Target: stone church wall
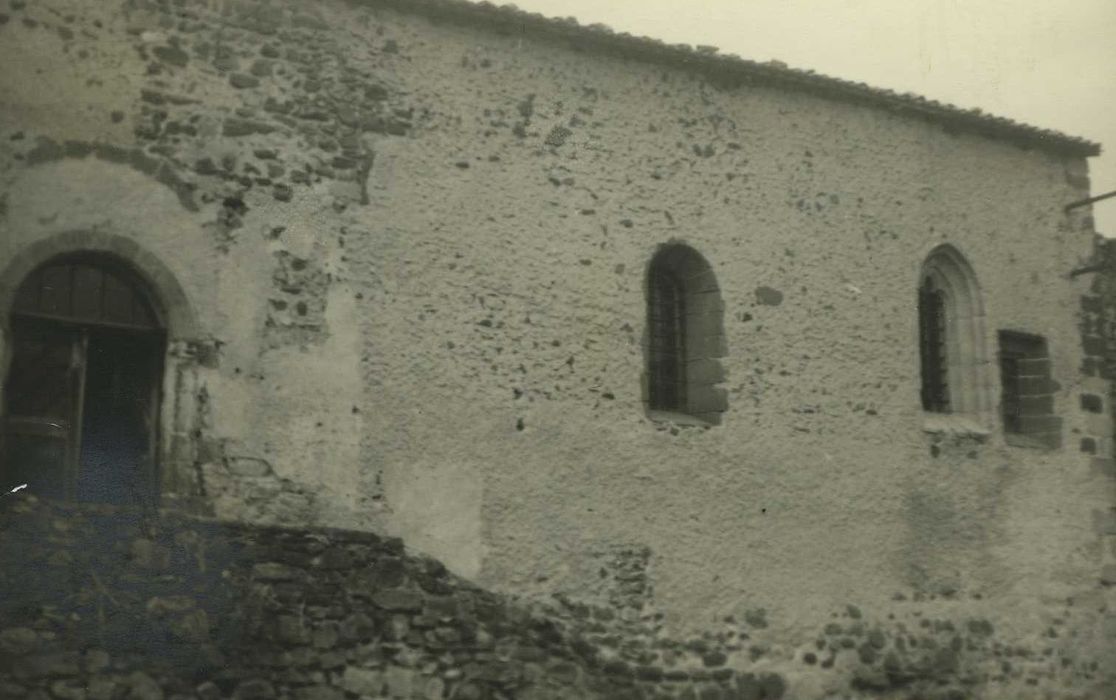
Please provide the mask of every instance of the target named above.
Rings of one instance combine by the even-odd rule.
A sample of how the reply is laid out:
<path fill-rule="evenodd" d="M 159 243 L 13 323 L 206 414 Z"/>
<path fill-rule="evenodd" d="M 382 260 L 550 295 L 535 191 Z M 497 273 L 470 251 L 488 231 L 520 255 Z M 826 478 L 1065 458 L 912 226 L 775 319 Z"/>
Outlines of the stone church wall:
<path fill-rule="evenodd" d="M 894 597 L 980 602 L 989 613 L 1100 590 L 1112 510 L 1111 423 L 1106 379 L 1082 373 L 1081 299 L 1091 282 L 1069 274 L 1093 259 L 1093 231 L 1087 210 L 1061 210 L 1089 192 L 1085 157 L 761 79 L 750 80 L 692 61 L 637 56 L 585 35 L 449 3 L 341 2 L 86 2 L 46 0 L 0 7 L 0 66 L 0 124 L 0 300 L 49 255 L 79 249 L 106 251 L 129 261 L 161 294 L 171 343 L 161 428 L 164 501 L 234 519 L 388 532 L 496 590 L 609 603 L 619 596 L 645 596 L 673 629 L 702 629 L 764 609 L 773 643 L 789 644 L 850 604 L 874 616 Z M 684 242 L 709 261 L 722 298 L 726 413 L 712 429 L 651 420 L 644 406 L 645 272 L 659 245 Z M 923 259 L 943 242 L 955 246 L 973 269 L 983 299 L 988 405 L 973 431 L 934 424 L 919 406 L 917 291 Z M 1048 339 L 1062 445 L 1051 450 L 1007 444 L 997 414 L 996 331 L 1037 333 Z"/>

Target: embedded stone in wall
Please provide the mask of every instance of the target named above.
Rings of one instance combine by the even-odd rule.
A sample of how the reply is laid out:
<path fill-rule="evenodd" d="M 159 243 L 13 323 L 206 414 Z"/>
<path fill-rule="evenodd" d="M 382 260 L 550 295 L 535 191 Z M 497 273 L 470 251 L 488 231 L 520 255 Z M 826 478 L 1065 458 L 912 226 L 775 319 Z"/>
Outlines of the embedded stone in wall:
<path fill-rule="evenodd" d="M 331 281 L 330 275 L 324 271 L 316 261 L 296 256 L 287 251 L 277 251 L 275 255 L 275 267 L 272 278 L 274 285 L 268 304 L 268 313 L 265 325 L 265 336 L 269 347 L 277 347 L 294 344 L 319 342 L 323 339 L 326 328 L 325 314 L 328 292 Z"/>
<path fill-rule="evenodd" d="M 762 305 L 777 306 L 782 303 L 784 296 L 782 292 L 776 289 L 766 286 L 760 286 L 755 289 L 755 293 L 756 301 Z"/>

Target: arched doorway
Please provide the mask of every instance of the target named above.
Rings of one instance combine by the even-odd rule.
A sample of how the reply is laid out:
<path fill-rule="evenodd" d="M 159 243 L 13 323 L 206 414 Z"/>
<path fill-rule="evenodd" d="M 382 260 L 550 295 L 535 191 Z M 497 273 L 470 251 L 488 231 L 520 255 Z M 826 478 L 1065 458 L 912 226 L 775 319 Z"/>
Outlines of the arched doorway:
<path fill-rule="evenodd" d="M 119 259 L 105 254 L 75 254 L 56 257 L 37 267 L 19 285 L 10 313 L 12 353 L 4 394 L 4 448 L 0 458 L 0 473 L 5 491 L 26 484 L 29 491 L 45 497 L 122 504 L 148 503 L 157 493 L 156 461 L 159 396 L 166 339 L 161 310 L 141 279 Z"/>

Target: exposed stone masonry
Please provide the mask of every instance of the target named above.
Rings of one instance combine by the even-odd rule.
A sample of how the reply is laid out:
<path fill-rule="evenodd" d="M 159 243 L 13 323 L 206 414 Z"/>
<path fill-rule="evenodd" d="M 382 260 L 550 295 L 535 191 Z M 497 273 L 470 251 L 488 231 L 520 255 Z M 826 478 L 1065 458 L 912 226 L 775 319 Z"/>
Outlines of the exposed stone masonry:
<path fill-rule="evenodd" d="M 1004 635 L 990 619 L 965 616 L 959 600 L 896 597 L 894 611 L 879 617 L 848 605 L 797 648 L 770 637 L 766 611 L 754 609 L 741 620 L 725 619 L 719 631 L 675 641 L 660 634 L 659 616 L 644 602 L 640 551 L 615 552 L 627 565 L 617 576 L 629 582 L 613 605 L 586 605 L 561 594 L 548 600 L 518 601 L 488 593 L 450 574 L 435 560 L 407 555 L 400 540 L 363 533 L 323 529 L 303 530 L 222 523 L 110 507 L 49 504 L 28 495 L 4 497 L 0 522 L 0 697 L 39 700 L 218 700 L 405 698 L 675 698 L 689 700 L 772 700 L 784 697 L 822 697 L 817 690 L 828 686 L 836 697 L 919 697 L 948 700 L 971 697 L 1029 697 L 1030 687 L 1079 688 L 1072 697 L 1102 697 L 1086 690 L 1112 677 L 1093 654 L 1096 632 L 1087 621 L 1094 598 L 1052 606 L 1046 629 L 1029 636 Z"/>
<path fill-rule="evenodd" d="M 303 531 L 199 521 L 103 506 L 64 506 L 17 495 L 5 498 L 0 518 L 0 697 L 71 700 L 194 698 L 338 700 L 345 698 L 781 698 L 786 684 L 778 674 L 738 672 L 724 666 L 725 654 L 694 646 L 652 652 L 632 633 L 642 626 L 630 617 L 560 599 L 545 605 L 510 602 L 453 577 L 436 561 L 406 555 L 401 541 L 365 533 L 324 530 Z"/>

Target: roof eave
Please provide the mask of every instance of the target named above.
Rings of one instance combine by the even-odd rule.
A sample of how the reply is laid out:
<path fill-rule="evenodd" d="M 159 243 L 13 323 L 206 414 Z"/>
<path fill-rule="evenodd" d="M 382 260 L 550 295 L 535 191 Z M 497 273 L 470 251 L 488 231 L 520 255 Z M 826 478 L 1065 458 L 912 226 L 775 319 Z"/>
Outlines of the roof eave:
<path fill-rule="evenodd" d="M 922 117 L 941 124 L 945 127 L 1007 141 L 1024 148 L 1032 148 L 1077 157 L 1098 156 L 1102 146 L 1092 141 L 986 114 L 978 109 L 966 110 L 919 96 L 872 87 L 866 84 L 829 77 L 814 72 L 789 68 L 782 64 L 756 62 L 733 55 L 720 55 L 714 47 L 692 47 L 688 45 L 673 45 L 651 38 L 616 32 L 604 25 L 581 26 L 574 18 L 555 19 L 521 10 L 511 5 L 498 6 L 488 2 L 473 3 L 466 0 L 353 0 L 367 5 L 388 7 L 403 12 L 469 23 L 505 33 L 509 31 L 564 39 L 584 48 L 616 53 L 651 62 L 684 67 L 739 84 L 757 83 L 799 89 L 826 97 L 885 109 L 896 113 Z"/>

